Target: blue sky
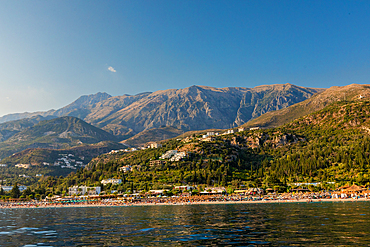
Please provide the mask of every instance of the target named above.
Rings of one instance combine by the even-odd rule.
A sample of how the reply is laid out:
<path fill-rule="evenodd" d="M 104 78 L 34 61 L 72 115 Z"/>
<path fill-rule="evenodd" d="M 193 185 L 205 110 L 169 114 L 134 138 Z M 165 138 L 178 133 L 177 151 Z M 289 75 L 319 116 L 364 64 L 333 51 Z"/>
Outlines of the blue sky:
<path fill-rule="evenodd" d="M 287 83 L 310 87 L 326 87 L 347 85 L 353 83 L 368 84 L 370 72 L 370 14 L 370 1 L 219 1 L 215 0 L 195 1 L 156 0 L 90 1 L 8 1 L 2 0 L 0 11 L 0 115 L 17 112 L 56 109 L 68 104 L 82 95 L 105 91 L 112 95 L 135 94 L 142 92 L 187 87 L 193 85 L 204 85 L 218 87 L 251 87 L 268 84 Z"/>

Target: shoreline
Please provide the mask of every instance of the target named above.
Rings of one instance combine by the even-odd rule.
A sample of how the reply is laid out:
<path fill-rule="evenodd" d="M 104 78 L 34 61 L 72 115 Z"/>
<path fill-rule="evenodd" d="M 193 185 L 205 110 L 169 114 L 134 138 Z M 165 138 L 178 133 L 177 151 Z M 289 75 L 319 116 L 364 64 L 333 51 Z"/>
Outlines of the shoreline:
<path fill-rule="evenodd" d="M 351 198 L 343 199 L 336 198 L 334 199 L 309 199 L 287 200 L 263 200 L 251 201 L 247 200 L 235 201 L 203 201 L 187 202 L 175 203 L 167 202 L 147 203 L 143 202 L 131 203 L 97 203 L 91 204 L 87 203 L 65 204 L 54 204 L 40 203 L 35 205 L 29 204 L 25 204 L 19 205 L 15 204 L 5 205 L 0 205 L 0 209 L 23 209 L 50 208 L 76 208 L 99 207 L 123 207 L 162 206 L 178 206 L 201 205 L 213 205 L 236 204 L 270 204 L 303 203 L 330 203 L 361 202 L 370 202 L 370 199 L 364 198 L 355 199 Z"/>

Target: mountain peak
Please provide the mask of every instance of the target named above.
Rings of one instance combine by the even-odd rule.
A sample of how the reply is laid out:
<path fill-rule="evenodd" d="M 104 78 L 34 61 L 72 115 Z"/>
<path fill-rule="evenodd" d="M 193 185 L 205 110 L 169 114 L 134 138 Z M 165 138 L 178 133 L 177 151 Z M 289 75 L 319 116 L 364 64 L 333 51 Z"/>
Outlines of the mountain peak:
<path fill-rule="evenodd" d="M 99 92 L 95 94 L 93 94 L 80 96 L 79 98 L 66 107 L 71 106 L 75 106 L 73 107 L 79 106 L 79 107 L 88 105 L 95 104 L 99 102 L 107 99 L 111 97 L 113 97 L 112 96 L 104 92 Z"/>

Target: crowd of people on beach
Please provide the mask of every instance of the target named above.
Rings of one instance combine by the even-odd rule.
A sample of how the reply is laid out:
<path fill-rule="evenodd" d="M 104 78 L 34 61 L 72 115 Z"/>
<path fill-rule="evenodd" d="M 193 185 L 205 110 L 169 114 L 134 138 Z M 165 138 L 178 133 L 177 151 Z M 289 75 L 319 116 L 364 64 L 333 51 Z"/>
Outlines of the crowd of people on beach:
<path fill-rule="evenodd" d="M 50 207 L 75 207 L 120 206 L 155 205 L 180 205 L 203 204 L 236 203 L 258 203 L 281 202 L 316 202 L 325 201 L 368 200 L 370 196 L 368 193 L 353 193 L 349 194 L 328 192 L 307 192 L 305 193 L 281 193 L 283 194 L 272 193 L 265 195 L 252 194 L 210 195 L 180 196 L 164 197 L 153 197 L 135 196 L 127 197 L 119 196 L 111 198 L 97 197 L 92 198 L 86 197 L 79 197 L 59 198 L 56 200 L 49 200 L 45 199 L 40 201 L 35 200 L 29 201 L 0 201 L 0 208 L 27 208 Z"/>

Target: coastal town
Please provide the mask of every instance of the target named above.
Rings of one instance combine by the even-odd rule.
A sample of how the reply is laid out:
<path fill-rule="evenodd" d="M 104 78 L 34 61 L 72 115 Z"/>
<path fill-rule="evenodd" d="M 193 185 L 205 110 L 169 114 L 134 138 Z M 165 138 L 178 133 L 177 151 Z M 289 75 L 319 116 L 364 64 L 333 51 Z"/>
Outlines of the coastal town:
<path fill-rule="evenodd" d="M 69 196 L 53 196 L 38 200 L 29 200 L 13 199 L 0 201 L 0 208 L 23 207 L 67 207 L 110 206 L 169 205 L 213 204 L 248 203 L 287 203 L 292 202 L 301 203 L 328 202 L 365 201 L 370 200 L 370 189 L 355 185 L 350 186 L 345 186 L 335 191 L 329 191 L 311 192 L 304 189 L 297 189 L 293 192 L 287 193 L 279 193 L 271 191 L 270 189 L 264 190 L 260 188 L 240 189 L 228 193 L 225 188 L 207 188 L 199 192 L 196 187 L 188 186 L 178 186 L 174 187 L 175 195 L 170 191 L 164 190 L 151 190 L 147 192 L 143 192 L 128 194 L 123 194 L 115 192 L 111 194 L 100 191 L 100 187 L 73 186 L 69 190 Z M 121 182 L 119 181 L 111 180 L 105 182 Z"/>

